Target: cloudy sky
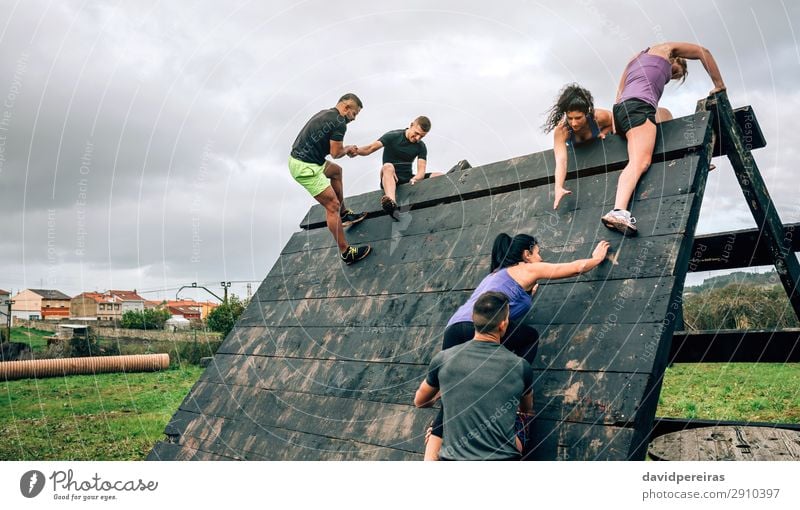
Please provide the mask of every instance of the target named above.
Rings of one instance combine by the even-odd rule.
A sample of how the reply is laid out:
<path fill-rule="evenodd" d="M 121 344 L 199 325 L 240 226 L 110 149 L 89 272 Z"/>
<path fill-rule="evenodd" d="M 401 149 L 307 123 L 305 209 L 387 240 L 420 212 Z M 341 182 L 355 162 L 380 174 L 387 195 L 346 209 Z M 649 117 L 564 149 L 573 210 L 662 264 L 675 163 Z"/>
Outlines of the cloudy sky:
<path fill-rule="evenodd" d="M 635 51 L 665 40 L 693 41 L 709 48 L 719 63 L 734 106 L 753 104 L 769 145 L 755 155 L 784 221 L 800 221 L 797 168 L 800 58 L 800 5 L 786 1 L 617 1 L 533 2 L 407 1 L 131 2 L 3 0 L 0 22 L 0 289 L 56 288 L 72 295 L 88 289 L 137 288 L 150 299 L 174 295 L 175 287 L 195 281 L 218 289 L 220 280 L 234 281 L 234 291 L 244 295 L 247 280 L 257 287 L 313 200 L 289 177 L 285 162 L 293 139 L 306 120 L 346 92 L 357 92 L 366 107 L 348 130 L 346 143 L 364 144 L 424 113 L 434 121 L 427 139 L 430 169 L 445 170 L 464 157 L 476 165 L 547 149 L 552 141 L 539 130 L 545 111 L 562 84 L 576 80 L 594 92 L 597 106 L 610 108 L 621 70 Z M 715 232 L 754 225 L 727 162 L 718 162 L 719 171 L 710 175 L 699 232 Z M 678 115 L 688 115 L 713 86 L 699 63 L 691 62 L 689 80 L 682 86 L 669 85 L 662 104 Z M 356 194 L 376 189 L 379 155 L 344 161 L 346 194 Z"/>

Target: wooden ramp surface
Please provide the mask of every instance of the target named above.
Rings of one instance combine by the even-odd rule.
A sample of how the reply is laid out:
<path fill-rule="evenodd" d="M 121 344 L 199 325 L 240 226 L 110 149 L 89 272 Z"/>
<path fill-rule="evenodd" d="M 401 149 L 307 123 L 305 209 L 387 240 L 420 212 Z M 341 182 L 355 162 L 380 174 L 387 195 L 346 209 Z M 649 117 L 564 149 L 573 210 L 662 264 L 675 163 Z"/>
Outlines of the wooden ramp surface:
<path fill-rule="evenodd" d="M 351 244 L 372 243 L 374 255 L 350 268 L 337 261 L 337 249 L 315 206 L 302 222 L 308 228 L 293 235 L 235 327 L 165 430 L 169 440 L 156 444 L 149 459 L 422 460 L 424 430 L 436 410 L 413 408 L 412 398 L 432 356 L 441 348 L 441 334 L 448 319 L 487 272 L 492 242 L 497 233 L 531 233 L 539 239 L 545 260 L 556 262 L 588 257 L 599 239 L 611 240 L 613 257 L 585 276 L 541 285 L 527 320 L 542 333 L 535 371 L 535 446 L 528 459 L 644 459 L 692 246 L 714 137 L 708 111 L 665 123 L 660 131 L 652 166 L 636 190 L 633 211 L 638 220 L 640 237 L 625 239 L 602 226 L 598 218 L 612 207 L 618 176 L 627 159 L 625 142 L 616 136 L 586 144 L 570 154 L 568 186 L 573 192 L 552 212 L 553 152 L 548 151 L 472 168 L 399 189 L 399 202 L 410 209 L 395 223 L 380 210 L 378 191 L 347 199 L 351 209 L 370 211 L 370 217 L 347 233 Z"/>

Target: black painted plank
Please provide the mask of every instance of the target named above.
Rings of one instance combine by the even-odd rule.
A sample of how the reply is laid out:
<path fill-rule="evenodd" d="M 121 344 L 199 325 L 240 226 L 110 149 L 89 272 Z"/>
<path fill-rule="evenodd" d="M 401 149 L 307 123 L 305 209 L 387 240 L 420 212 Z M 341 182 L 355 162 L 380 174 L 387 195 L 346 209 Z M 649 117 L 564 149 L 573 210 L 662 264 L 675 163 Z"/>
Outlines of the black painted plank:
<path fill-rule="evenodd" d="M 347 238 L 352 244 L 423 234 L 435 233 L 439 235 L 450 229 L 460 230 L 467 226 L 541 217 L 536 223 L 541 223 L 549 230 L 557 230 L 563 222 L 560 217 L 576 209 L 591 207 L 607 212 L 614 202 L 619 171 L 606 174 L 579 178 L 567 183 L 573 194 L 565 197 L 557 211 L 552 210 L 551 185 L 546 185 L 534 188 L 494 194 L 490 196 L 456 201 L 452 203 L 441 204 L 434 208 L 415 210 L 400 215 L 401 222 L 396 222 L 385 216 L 369 219 L 347 230 Z M 697 164 L 697 156 L 689 155 L 681 159 L 652 165 L 639 184 L 634 194 L 634 204 L 646 199 L 661 198 L 694 192 L 692 185 Z M 316 260 L 326 260 L 317 258 L 319 248 L 337 246 L 329 232 L 325 229 L 297 232 L 291 237 L 282 251 L 283 255 L 295 252 L 312 251 Z M 285 263 L 280 259 L 276 265 L 279 270 Z"/>
<path fill-rule="evenodd" d="M 745 229 L 741 230 L 696 236 L 692 251 L 693 255 L 689 265 L 689 271 L 704 271 L 745 267 L 773 265 L 773 260 L 768 245 L 767 240 L 762 234 L 760 229 Z M 800 222 L 783 225 L 783 238 L 794 252 L 800 252 Z"/>
<path fill-rule="evenodd" d="M 366 443 L 348 440 L 338 440 L 333 438 L 271 427 L 255 422 L 244 414 L 235 419 L 211 417 L 179 410 L 178 414 L 191 424 L 181 435 L 182 444 L 207 452 L 228 457 L 237 460 L 414 460 L 417 454 L 390 448 L 377 448 Z"/>
<path fill-rule="evenodd" d="M 443 328 L 437 326 L 406 328 L 361 327 L 357 328 L 285 327 L 274 328 L 237 326 L 234 332 L 217 352 L 219 354 L 302 359 L 360 361 L 368 362 L 406 363 L 427 366 L 430 360 L 441 348 Z M 662 323 L 623 324 L 610 320 L 599 324 L 529 324 L 540 332 L 539 349 L 534 367 L 538 369 L 587 370 L 605 370 L 651 372 L 657 342 L 663 327 Z"/>
<path fill-rule="evenodd" d="M 434 179 L 426 180 L 414 186 L 399 186 L 398 197 L 401 203 L 407 202 L 417 208 L 434 206 L 453 199 L 458 200 L 513 190 L 542 185 L 552 181 L 554 168 L 553 150 L 549 150 L 503 161 L 475 167 Z M 709 121 L 709 112 L 701 112 L 660 124 L 653 156 L 655 162 L 678 158 L 702 144 Z M 603 140 L 598 140 L 578 146 L 571 155 L 568 162 L 568 179 L 576 175 L 589 175 L 622 169 L 627 161 L 627 148 L 625 140 L 620 136 L 612 135 Z M 372 215 L 382 215 L 379 205 L 381 190 L 346 199 L 350 208 L 367 211 Z M 321 206 L 315 204 L 300 223 L 302 228 L 319 228 L 325 226 L 325 214 Z"/>
<path fill-rule="evenodd" d="M 531 426 L 533 446 L 530 452 L 525 456 L 524 460 L 552 461 L 557 460 L 563 461 L 570 460 L 599 461 L 627 459 L 629 446 L 633 436 L 633 430 L 628 428 L 611 426 L 599 424 L 585 424 L 562 422 L 554 422 L 549 420 L 535 419 Z"/>
<path fill-rule="evenodd" d="M 309 394 L 353 400 L 359 402 L 376 402 L 401 405 L 411 405 L 415 391 L 428 370 L 426 365 L 381 364 L 346 361 L 326 361 L 236 356 L 216 356 L 218 372 L 206 370 L 199 382 L 203 384 L 217 384 L 224 387 L 238 385 L 272 391 L 291 391 L 298 395 Z M 648 378 L 647 374 L 639 373 L 547 370 L 543 372 L 535 370 L 535 410 L 539 416 L 576 422 L 625 423 L 632 419 L 639 403 L 637 395 L 641 395 Z M 286 396 L 288 402 L 298 397 Z"/>
<path fill-rule="evenodd" d="M 255 356 L 318 359 L 334 359 L 360 361 L 403 363 L 427 363 L 435 352 L 439 351 L 443 330 L 440 326 L 422 327 L 385 327 L 381 326 L 367 327 L 270 327 L 257 326 L 251 327 L 237 326 L 225 342 L 218 350 L 217 354 L 240 354 Z"/>
<path fill-rule="evenodd" d="M 470 296 L 470 291 L 450 291 L 439 293 L 410 293 L 395 295 L 310 299 L 287 301 L 252 302 L 241 316 L 239 326 L 293 326 L 388 327 L 445 325 L 454 312 Z M 540 286 L 534 298 L 532 310 L 529 315 L 531 321 L 539 323 L 604 323 L 610 320 L 624 323 L 655 322 L 664 318 L 674 277 L 664 277 L 601 281 L 554 283 Z"/>
<path fill-rule="evenodd" d="M 749 362 L 780 363 L 793 363 L 800 362 L 800 329 L 771 330 L 752 330 L 744 331 L 734 330 L 679 332 L 674 334 L 670 353 L 670 363 Z"/>

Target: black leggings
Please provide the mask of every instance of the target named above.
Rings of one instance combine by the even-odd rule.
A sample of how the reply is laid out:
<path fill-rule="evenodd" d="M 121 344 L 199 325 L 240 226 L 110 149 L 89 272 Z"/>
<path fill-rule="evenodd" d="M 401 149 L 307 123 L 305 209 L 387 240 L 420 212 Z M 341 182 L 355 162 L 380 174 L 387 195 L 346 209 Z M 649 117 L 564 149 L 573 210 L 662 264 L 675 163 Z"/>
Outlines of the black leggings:
<path fill-rule="evenodd" d="M 512 352 L 521 357 L 533 365 L 537 354 L 539 334 L 537 330 L 527 325 L 511 321 L 505 334 L 501 340 L 501 344 Z M 475 335 L 474 323 L 470 322 L 458 322 L 447 327 L 444 332 L 442 350 L 462 344 L 473 339 Z M 443 437 L 443 409 L 440 409 L 433 423 L 433 430 L 432 434 L 438 437 Z"/>

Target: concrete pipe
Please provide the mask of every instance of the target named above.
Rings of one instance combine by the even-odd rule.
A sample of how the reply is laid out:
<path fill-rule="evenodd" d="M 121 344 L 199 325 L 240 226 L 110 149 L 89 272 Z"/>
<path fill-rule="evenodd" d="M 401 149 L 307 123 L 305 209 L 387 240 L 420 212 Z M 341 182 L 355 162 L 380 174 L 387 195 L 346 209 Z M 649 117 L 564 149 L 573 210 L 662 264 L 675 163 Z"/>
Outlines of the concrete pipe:
<path fill-rule="evenodd" d="M 108 373 L 117 372 L 136 372 L 157 371 L 167 369 L 169 365 L 169 354 L 163 353 L 161 354 L 129 355 L 35 360 L 0 362 L 0 381 L 28 378 L 40 378 L 70 375 Z"/>

